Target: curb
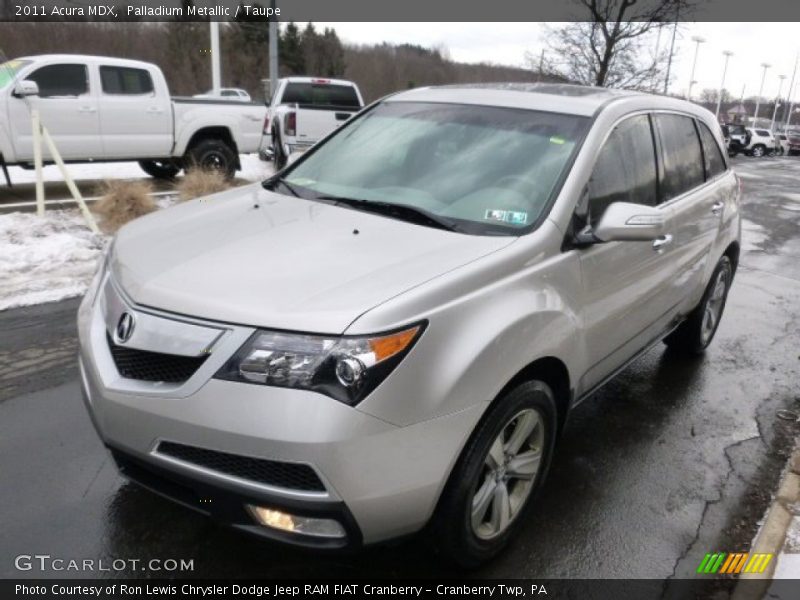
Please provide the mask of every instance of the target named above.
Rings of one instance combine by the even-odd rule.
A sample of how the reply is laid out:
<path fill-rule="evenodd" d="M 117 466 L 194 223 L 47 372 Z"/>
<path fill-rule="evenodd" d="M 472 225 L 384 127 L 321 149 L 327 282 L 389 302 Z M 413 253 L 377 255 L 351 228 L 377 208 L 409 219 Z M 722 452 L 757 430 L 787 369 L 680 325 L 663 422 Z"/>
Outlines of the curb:
<path fill-rule="evenodd" d="M 751 583 L 746 587 L 738 584 L 731 600 L 742 600 L 752 598 L 754 592 L 758 587 L 760 592 L 757 597 L 762 597 L 769 587 L 786 540 L 787 532 L 792 524 L 793 519 L 798 519 L 800 514 L 800 442 L 795 447 L 785 469 L 775 497 L 766 514 L 764 522 L 758 532 L 750 550 L 750 554 L 763 553 L 773 554 L 774 558 L 763 573 L 741 573 L 739 580 L 761 580 L 764 584 L 760 586 Z"/>

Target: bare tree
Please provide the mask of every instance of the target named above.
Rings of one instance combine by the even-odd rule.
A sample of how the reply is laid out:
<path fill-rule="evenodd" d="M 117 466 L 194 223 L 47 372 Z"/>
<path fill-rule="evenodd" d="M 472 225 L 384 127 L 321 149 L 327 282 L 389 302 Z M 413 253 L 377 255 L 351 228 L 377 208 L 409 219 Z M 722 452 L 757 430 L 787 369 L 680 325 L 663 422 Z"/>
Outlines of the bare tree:
<path fill-rule="evenodd" d="M 570 23 L 562 27 L 549 29 L 547 34 L 550 59 L 546 65 L 549 70 L 573 81 L 587 85 L 622 88 L 634 88 L 654 90 L 663 82 L 663 71 L 670 53 L 667 35 L 662 35 L 662 49 L 655 49 L 655 35 L 667 25 L 688 13 L 696 0 L 573 0 L 587 11 L 588 21 Z M 541 64 L 540 56 L 530 57 L 528 62 L 533 66 Z"/>

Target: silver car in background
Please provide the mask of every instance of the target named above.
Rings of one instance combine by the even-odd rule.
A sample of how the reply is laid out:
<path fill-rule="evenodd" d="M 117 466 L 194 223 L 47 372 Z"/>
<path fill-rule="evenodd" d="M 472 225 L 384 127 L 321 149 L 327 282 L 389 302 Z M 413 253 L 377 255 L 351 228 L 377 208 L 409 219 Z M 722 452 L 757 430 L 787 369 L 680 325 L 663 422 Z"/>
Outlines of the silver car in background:
<path fill-rule="evenodd" d="M 273 178 L 136 219 L 119 233 L 79 310 L 80 362 L 86 404 L 97 430 L 124 475 L 146 487 L 243 530 L 282 541 L 320 548 L 358 547 L 431 528 L 445 554 L 461 565 L 473 566 L 496 555 L 514 534 L 547 474 L 558 434 L 574 406 L 661 339 L 675 352 L 702 353 L 718 327 L 740 252 L 739 184 L 728 163 L 713 114 L 689 102 L 637 93 L 551 84 L 506 84 L 416 89 L 373 104 Z"/>

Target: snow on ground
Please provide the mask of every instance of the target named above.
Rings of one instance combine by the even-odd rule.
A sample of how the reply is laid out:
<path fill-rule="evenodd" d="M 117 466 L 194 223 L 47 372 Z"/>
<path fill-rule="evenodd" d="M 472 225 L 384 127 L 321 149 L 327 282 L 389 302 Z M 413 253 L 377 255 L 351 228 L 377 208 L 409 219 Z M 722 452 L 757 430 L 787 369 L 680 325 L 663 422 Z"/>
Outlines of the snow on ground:
<path fill-rule="evenodd" d="M 11 213 L 0 217 L 0 310 L 15 307 L 54 301 L 83 294 L 90 281 L 107 238 L 88 229 L 78 209 L 70 210 L 47 211 L 42 218 L 33 213 Z"/>
<path fill-rule="evenodd" d="M 108 236 L 91 233 L 78 209 L 64 210 L 47 210 L 41 219 L 33 213 L 20 213 L 0 214 L 0 310 L 16 307 L 55 301 L 84 294 L 103 248 L 108 241 Z M 68 171 L 75 180 L 138 179 L 146 176 L 135 162 L 125 163 L 67 164 Z M 242 169 L 237 176 L 248 181 L 259 181 L 273 173 L 272 163 L 261 162 L 255 155 L 241 155 Z M 11 166 L 9 170 L 13 183 L 35 183 L 35 172 Z M 59 169 L 53 165 L 44 167 L 44 180 L 49 181 L 63 181 Z M 174 197 L 157 197 L 156 202 L 160 209 L 166 208 L 174 202 Z"/>

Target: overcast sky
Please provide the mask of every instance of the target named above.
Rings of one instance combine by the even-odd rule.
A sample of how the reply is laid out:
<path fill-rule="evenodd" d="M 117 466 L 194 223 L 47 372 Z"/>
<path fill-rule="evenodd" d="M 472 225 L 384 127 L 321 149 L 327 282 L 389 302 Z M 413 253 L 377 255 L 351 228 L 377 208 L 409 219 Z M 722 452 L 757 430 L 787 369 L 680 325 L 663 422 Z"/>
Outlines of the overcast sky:
<path fill-rule="evenodd" d="M 689 83 L 695 48 L 692 36 L 700 36 L 708 40 L 700 45 L 693 92 L 696 97 L 703 88 L 719 89 L 724 64 L 723 49 L 735 52 L 730 60 L 725 86 L 737 99 L 741 94 L 742 86 L 746 86 L 745 96 L 756 95 L 760 88 L 763 69 L 759 66 L 765 62 L 773 65 L 768 69 L 763 95 L 772 98 L 778 93 L 779 75 L 786 75 L 782 96 L 786 96 L 800 42 L 800 23 L 722 23 L 703 22 L 682 24 L 677 41 L 671 92 L 685 93 Z M 466 62 L 488 62 L 517 66 L 524 66 L 526 51 L 537 56 L 544 46 L 542 23 L 343 23 L 314 23 L 318 27 L 333 26 L 344 41 L 355 43 L 411 43 L 426 46 L 445 46 L 454 60 Z M 662 45 L 669 42 L 671 31 L 662 33 Z M 800 90 L 796 79 L 795 98 Z"/>

